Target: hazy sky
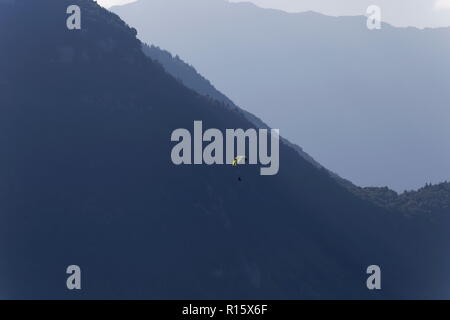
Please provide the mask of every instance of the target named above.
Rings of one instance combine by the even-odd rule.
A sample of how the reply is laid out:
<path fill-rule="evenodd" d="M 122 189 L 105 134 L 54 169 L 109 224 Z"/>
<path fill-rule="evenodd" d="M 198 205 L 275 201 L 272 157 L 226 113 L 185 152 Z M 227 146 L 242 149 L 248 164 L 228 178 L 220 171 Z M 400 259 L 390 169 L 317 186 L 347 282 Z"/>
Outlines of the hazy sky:
<path fill-rule="evenodd" d="M 314 11 L 329 15 L 339 16 L 344 15 L 365 15 L 367 8 L 371 5 L 379 5 L 382 11 L 382 20 L 396 26 L 413 26 L 421 28 L 426 27 L 445 27 L 450 26 L 450 0 L 249 0 L 248 2 L 252 2 L 262 7 L 279 9 L 291 12 Z M 128 3 L 136 1 L 137 0 L 98 0 L 98 3 L 106 7 Z M 245 2 L 241 0 L 228 0 L 232 2 Z M 140 0 L 143 1 L 152 1 L 150 0 Z"/>
<path fill-rule="evenodd" d="M 101 5 L 105 7 L 109 7 L 115 5 L 120 5 L 133 2 L 137 1 L 135 0 L 97 0 L 97 2 Z"/>

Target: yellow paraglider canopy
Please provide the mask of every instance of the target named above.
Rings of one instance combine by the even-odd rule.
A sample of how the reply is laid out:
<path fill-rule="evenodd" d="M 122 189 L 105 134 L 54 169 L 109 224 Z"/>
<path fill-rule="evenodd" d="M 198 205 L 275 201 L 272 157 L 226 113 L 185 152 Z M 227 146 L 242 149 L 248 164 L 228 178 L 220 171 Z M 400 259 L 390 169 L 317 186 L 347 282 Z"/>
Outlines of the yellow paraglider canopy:
<path fill-rule="evenodd" d="M 233 160 L 232 165 L 233 166 L 237 166 L 239 164 L 245 163 L 246 157 L 244 156 L 238 156 Z"/>

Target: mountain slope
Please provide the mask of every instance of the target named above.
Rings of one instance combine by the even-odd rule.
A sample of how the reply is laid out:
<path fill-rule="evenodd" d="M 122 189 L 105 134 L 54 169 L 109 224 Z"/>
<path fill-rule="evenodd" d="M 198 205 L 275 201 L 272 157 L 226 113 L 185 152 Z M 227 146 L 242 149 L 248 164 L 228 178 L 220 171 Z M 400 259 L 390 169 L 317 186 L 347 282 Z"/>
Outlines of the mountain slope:
<path fill-rule="evenodd" d="M 174 166 L 170 159 L 172 130 L 192 127 L 194 120 L 201 120 L 208 128 L 249 128 L 254 126 L 242 114 L 186 88 L 143 54 L 135 32 L 117 17 L 88 0 L 19 0 L 12 4 L 0 4 L 0 67 L 2 78 L 0 86 L 0 148 L 4 153 L 0 160 L 0 267 L 3 296 L 10 298 L 149 298 L 157 299 L 246 298 L 365 298 L 444 297 L 447 262 L 442 252 L 448 249 L 438 226 L 414 219 L 402 219 L 357 198 L 285 145 L 280 146 L 280 172 L 277 176 L 263 177 L 255 165 L 238 168 L 245 181 L 238 183 L 236 169 L 230 166 Z M 382 265 L 385 289 L 379 293 L 366 290 L 366 267 L 372 264 Z M 78 264 L 83 270 L 83 291 L 69 292 L 65 287 L 67 265 Z M 82 31 L 70 31 L 65 28 L 66 8 L 73 3 L 82 8 Z"/>
<path fill-rule="evenodd" d="M 416 189 L 428 182 L 436 183 L 450 179 L 450 148 L 446 147 L 450 138 L 449 120 L 450 52 L 450 28 L 420 30 L 412 28 L 394 28 L 384 23 L 382 30 L 371 31 L 366 28 L 366 17 L 329 17 L 313 13 L 289 14 L 281 11 L 259 8 L 249 3 L 232 3 L 222 0 L 151 0 L 111 8 L 123 19 L 138 30 L 140 38 L 148 43 L 155 43 L 167 50 L 183 57 L 236 104 L 264 119 L 271 127 L 280 128 L 286 138 L 302 147 L 325 167 L 361 186 L 387 186 L 397 191 Z"/>
<path fill-rule="evenodd" d="M 437 215 L 446 214 L 450 216 L 450 199 L 449 201 L 450 190 L 447 183 L 435 185 L 428 185 L 416 191 L 411 191 L 400 194 L 386 187 L 382 188 L 370 187 L 361 188 L 331 172 L 330 175 L 340 184 L 356 195 L 377 205 L 385 208 L 395 213 L 399 213 L 409 215 L 426 215 L 433 218 Z M 270 128 L 263 121 L 245 110 L 240 109 L 229 99 L 219 91 L 206 79 L 197 72 L 194 67 L 189 65 L 178 56 L 174 57 L 167 51 L 157 47 L 144 44 L 143 47 L 144 53 L 149 57 L 162 64 L 166 71 L 185 85 L 200 94 L 210 97 L 231 107 L 236 109 L 244 115 L 257 128 Z M 301 157 L 312 164 L 317 168 L 327 170 L 299 147 L 282 138 L 283 143 L 297 151 Z"/>
<path fill-rule="evenodd" d="M 173 57 L 171 53 L 153 45 L 143 44 L 143 51 L 145 55 L 160 63 L 169 74 L 178 79 L 186 86 L 203 95 L 208 96 L 230 106 L 234 106 L 233 102 L 220 92 L 206 79 L 197 72 L 194 67 L 189 65 L 178 56 Z"/>
<path fill-rule="evenodd" d="M 171 53 L 153 45 L 143 44 L 143 51 L 145 55 L 160 63 L 168 73 L 183 83 L 187 87 L 204 96 L 210 97 L 234 109 L 239 112 L 253 124 L 256 128 L 269 129 L 270 127 L 259 118 L 243 109 L 238 107 L 227 97 L 219 91 L 192 66 L 183 61 L 179 56 L 173 57 Z M 282 142 L 289 146 L 298 152 L 300 156 L 315 166 L 315 167 L 321 169 L 326 169 L 316 161 L 300 147 L 290 142 L 286 139 L 281 137 Z M 339 179 L 340 178 L 331 172 L 329 173 Z"/>

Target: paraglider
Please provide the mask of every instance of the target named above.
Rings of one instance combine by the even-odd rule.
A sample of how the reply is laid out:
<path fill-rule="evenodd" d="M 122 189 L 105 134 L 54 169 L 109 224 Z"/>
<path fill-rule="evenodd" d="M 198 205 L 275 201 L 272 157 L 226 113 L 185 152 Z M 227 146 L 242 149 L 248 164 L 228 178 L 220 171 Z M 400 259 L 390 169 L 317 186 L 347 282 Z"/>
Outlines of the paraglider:
<path fill-rule="evenodd" d="M 245 164 L 246 160 L 246 157 L 244 156 L 238 156 L 236 157 L 235 157 L 232 163 L 232 166 L 236 167 L 237 166 L 241 164 Z M 240 177 L 238 177 L 238 181 L 241 182 L 242 180 L 242 178 Z"/>
<path fill-rule="evenodd" d="M 233 160 L 232 165 L 233 166 L 238 166 L 236 165 L 241 164 L 245 163 L 246 159 L 246 157 L 244 156 L 238 156 Z"/>

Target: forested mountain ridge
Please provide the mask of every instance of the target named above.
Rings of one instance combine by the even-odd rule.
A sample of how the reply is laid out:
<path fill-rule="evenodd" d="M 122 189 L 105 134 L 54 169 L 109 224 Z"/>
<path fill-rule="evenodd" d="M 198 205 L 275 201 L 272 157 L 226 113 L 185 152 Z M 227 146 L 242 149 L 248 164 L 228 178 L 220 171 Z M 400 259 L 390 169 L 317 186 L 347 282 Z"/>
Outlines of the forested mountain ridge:
<path fill-rule="evenodd" d="M 355 193 L 363 198 L 371 201 L 394 212 L 400 212 L 409 215 L 423 215 L 431 217 L 435 217 L 437 215 L 450 215 L 450 183 L 445 182 L 438 184 L 428 184 L 424 187 L 416 191 L 406 191 L 400 194 L 386 187 L 384 188 L 356 188 Z"/>
<path fill-rule="evenodd" d="M 214 87 L 207 79 L 200 75 L 194 67 L 186 63 L 178 56 L 173 56 L 171 53 L 156 46 L 143 43 L 143 52 L 152 59 L 158 61 L 164 67 L 167 72 L 182 82 L 186 86 L 205 96 L 208 96 L 233 107 L 234 103 Z"/>

